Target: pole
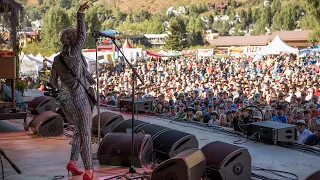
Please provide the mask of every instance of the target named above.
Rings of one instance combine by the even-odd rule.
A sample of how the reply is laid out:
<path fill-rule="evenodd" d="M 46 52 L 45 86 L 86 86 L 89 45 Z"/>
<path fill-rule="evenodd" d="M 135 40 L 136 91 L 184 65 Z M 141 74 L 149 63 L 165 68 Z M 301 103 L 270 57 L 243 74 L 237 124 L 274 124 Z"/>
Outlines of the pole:
<path fill-rule="evenodd" d="M 96 51 L 96 89 L 97 103 L 98 101 L 97 107 L 97 111 L 98 115 L 97 113 L 98 121 L 98 143 L 100 143 L 101 137 L 101 129 L 100 120 L 101 122 L 100 117 L 100 101 L 99 103 L 100 99 L 99 86 L 99 77 L 98 60 L 98 39 L 99 38 L 95 37 Z"/>
<path fill-rule="evenodd" d="M 134 95 L 135 91 L 135 78 L 136 80 L 134 73 L 132 72 L 132 119 L 131 124 L 132 129 L 131 136 L 132 134 L 131 150 L 131 166 L 129 170 L 129 173 L 136 173 L 136 171 L 134 165 L 134 116 L 135 108 L 134 104 L 135 94 Z M 136 71 L 135 70 L 135 68 L 133 68 L 132 71 Z"/>

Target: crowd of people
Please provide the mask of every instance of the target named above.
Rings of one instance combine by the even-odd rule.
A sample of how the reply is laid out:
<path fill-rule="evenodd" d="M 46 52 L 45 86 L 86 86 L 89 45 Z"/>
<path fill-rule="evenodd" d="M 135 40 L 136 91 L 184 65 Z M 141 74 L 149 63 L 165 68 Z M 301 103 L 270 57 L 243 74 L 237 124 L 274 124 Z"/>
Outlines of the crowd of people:
<path fill-rule="evenodd" d="M 290 55 L 283 55 L 279 56 L 266 56 L 264 60 L 248 60 L 248 58 L 206 58 L 182 57 L 165 60 L 142 62 L 135 62 L 136 70 L 143 81 L 137 80 L 135 98 L 153 99 L 153 114 L 166 115 L 176 118 L 207 123 L 213 126 L 223 126 L 237 129 L 240 123 L 258 122 L 268 120 L 297 125 L 300 133 L 298 143 L 312 145 L 320 145 L 319 136 L 320 124 L 318 120 L 319 116 L 319 104 L 320 86 L 319 81 L 320 71 L 320 61 L 313 58 L 301 58 Z M 118 63 L 108 67 L 103 68 L 99 74 L 101 95 L 100 100 L 101 104 L 113 105 L 118 106 L 121 99 L 131 97 L 131 91 L 132 75 L 131 70 Z"/>

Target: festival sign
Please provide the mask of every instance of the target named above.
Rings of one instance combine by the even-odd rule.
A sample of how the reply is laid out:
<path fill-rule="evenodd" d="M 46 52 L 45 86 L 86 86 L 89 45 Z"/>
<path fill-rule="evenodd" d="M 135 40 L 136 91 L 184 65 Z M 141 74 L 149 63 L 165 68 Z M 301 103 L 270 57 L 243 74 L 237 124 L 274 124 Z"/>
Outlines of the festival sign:
<path fill-rule="evenodd" d="M 264 46 L 246 46 L 248 47 L 244 47 L 244 52 L 242 53 L 247 54 L 255 54 L 260 51 L 261 51 L 263 47 L 266 47 Z"/>
<path fill-rule="evenodd" d="M 219 57 L 224 56 L 228 56 L 229 52 L 229 48 L 225 48 L 221 47 L 223 48 L 217 48 L 215 51 L 215 56 Z"/>
<path fill-rule="evenodd" d="M 240 55 L 244 53 L 244 47 L 230 47 L 229 50 L 229 55 L 231 56 L 235 56 Z"/>
<path fill-rule="evenodd" d="M 185 56 L 189 56 L 196 55 L 197 54 L 197 50 L 182 50 L 182 54 Z"/>
<path fill-rule="evenodd" d="M 198 49 L 197 52 L 198 58 L 205 57 L 213 57 L 214 53 L 214 50 L 212 49 Z"/>

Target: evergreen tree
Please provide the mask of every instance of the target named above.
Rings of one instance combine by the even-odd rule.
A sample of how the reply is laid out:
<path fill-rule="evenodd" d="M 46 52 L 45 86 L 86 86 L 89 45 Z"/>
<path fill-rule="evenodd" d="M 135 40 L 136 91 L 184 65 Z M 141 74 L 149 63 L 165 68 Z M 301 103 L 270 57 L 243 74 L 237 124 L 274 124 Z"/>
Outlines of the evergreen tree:
<path fill-rule="evenodd" d="M 208 27 L 211 27 L 214 21 L 214 18 L 212 14 L 211 13 L 208 17 Z"/>
<path fill-rule="evenodd" d="M 271 7 L 271 12 L 273 16 L 276 12 L 281 10 L 281 2 L 280 1 L 282 0 L 273 0 Z"/>
<path fill-rule="evenodd" d="M 233 0 L 231 4 L 233 8 L 236 8 L 237 7 L 237 3 L 236 0 Z"/>
<path fill-rule="evenodd" d="M 186 27 L 183 21 L 179 18 L 172 18 L 170 21 L 170 26 L 168 30 L 168 36 L 165 41 L 166 42 L 165 47 L 166 48 L 172 50 L 182 50 L 185 46 L 186 48 Z"/>
<path fill-rule="evenodd" d="M 72 0 L 60 0 L 60 5 L 61 7 L 66 9 L 70 9 L 72 4 Z"/>
<path fill-rule="evenodd" d="M 252 22 L 252 11 L 251 6 L 248 10 L 247 14 L 247 18 L 245 19 L 247 19 L 246 24 L 248 27 Z"/>
<path fill-rule="evenodd" d="M 274 31 L 278 31 L 282 30 L 283 20 L 283 18 L 281 14 L 280 10 L 276 12 L 273 17 L 272 24 L 272 30 Z"/>
<path fill-rule="evenodd" d="M 203 38 L 203 36 L 201 32 L 199 31 L 195 32 L 194 30 L 191 34 L 192 34 L 192 40 L 191 45 L 193 46 L 200 45 L 200 46 L 204 45 Z"/>
<path fill-rule="evenodd" d="M 283 27 L 282 25 L 283 30 L 294 30 L 295 28 L 294 15 L 292 13 L 291 5 L 286 5 L 288 6 L 283 7 L 281 12 L 283 19 Z"/>

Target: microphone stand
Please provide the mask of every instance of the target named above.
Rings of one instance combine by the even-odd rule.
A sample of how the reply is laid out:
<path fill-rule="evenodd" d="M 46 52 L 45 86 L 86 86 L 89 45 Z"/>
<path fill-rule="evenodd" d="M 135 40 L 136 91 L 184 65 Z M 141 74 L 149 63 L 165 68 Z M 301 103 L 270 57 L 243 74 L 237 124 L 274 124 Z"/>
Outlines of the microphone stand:
<path fill-rule="evenodd" d="M 101 141 L 101 127 L 100 108 L 100 100 L 99 83 L 99 76 L 98 59 L 98 41 L 99 35 L 95 32 L 93 32 L 92 35 L 95 39 L 96 56 L 96 68 L 96 92 L 97 106 L 97 110 L 98 126 L 98 142 L 96 143 L 100 143 Z M 96 153 L 92 153 L 92 155 L 93 159 L 97 159 L 97 155 Z"/>
<path fill-rule="evenodd" d="M 100 113 L 100 100 L 99 83 L 99 77 L 98 60 L 98 36 L 94 35 L 95 40 L 96 52 L 96 83 L 97 81 L 96 88 L 96 96 L 98 104 L 97 105 L 97 109 L 98 125 L 98 143 L 100 143 L 101 137 L 101 126 L 100 122 L 101 124 Z"/>
<path fill-rule="evenodd" d="M 4 158 L 5 159 L 9 162 L 13 169 L 19 174 L 21 174 L 21 170 L 7 157 L 4 151 L 0 148 L 0 156 L 3 156 Z M 2 172 L 3 174 L 5 173 L 3 172 Z M 4 180 L 4 175 L 3 178 Z"/>
<path fill-rule="evenodd" d="M 149 177 L 142 174 L 137 173 L 137 172 L 134 165 L 134 114 L 135 108 L 134 104 L 135 98 L 135 82 L 137 77 L 144 86 L 144 83 L 139 75 L 136 71 L 132 64 L 130 63 L 122 51 L 117 44 L 115 38 L 110 38 L 120 53 L 132 70 L 132 112 L 131 126 L 132 126 L 131 134 L 132 138 L 131 147 L 131 163 L 130 168 L 128 172 L 121 175 L 118 175 L 110 178 L 104 179 L 106 180 L 119 179 L 123 179 L 121 178 L 126 177 L 127 180 L 138 179 L 146 178 L 149 179 Z M 131 176 L 129 178 L 125 176 L 129 174 L 131 174 Z M 136 174 L 139 176 L 137 177 L 133 176 L 132 174 Z"/>

